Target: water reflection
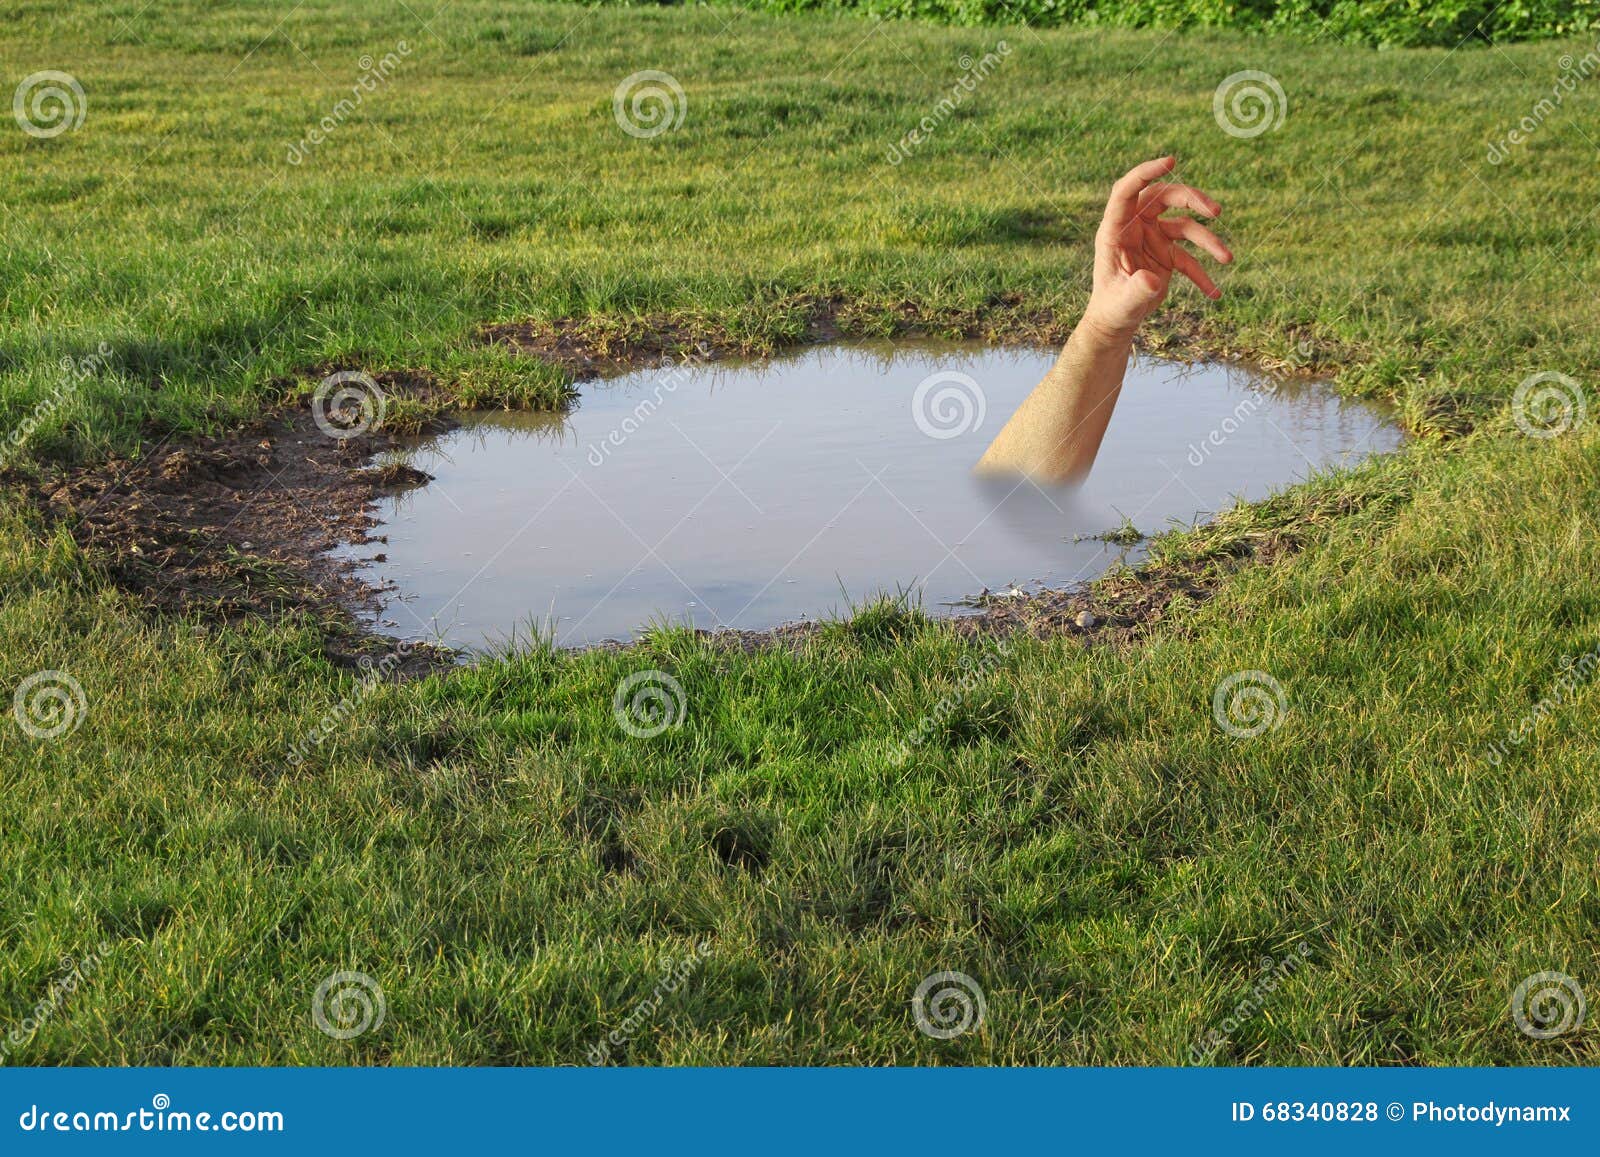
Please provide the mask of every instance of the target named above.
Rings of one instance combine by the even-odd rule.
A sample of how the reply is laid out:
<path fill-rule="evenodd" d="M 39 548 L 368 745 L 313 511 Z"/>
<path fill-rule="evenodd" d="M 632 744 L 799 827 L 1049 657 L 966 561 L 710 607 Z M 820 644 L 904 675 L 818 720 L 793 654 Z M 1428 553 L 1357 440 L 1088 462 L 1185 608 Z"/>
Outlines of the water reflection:
<path fill-rule="evenodd" d="M 402 595 L 385 610 L 396 631 L 472 646 L 545 620 L 564 646 L 626 637 L 653 620 L 754 628 L 841 611 L 881 590 L 908 589 L 931 610 L 956 605 L 982 590 L 1080 581 L 1144 554 L 1144 543 L 1093 539 L 1128 522 L 1145 534 L 1207 517 L 1239 497 L 1258 498 L 1319 468 L 1396 446 L 1400 435 L 1372 409 L 1333 397 L 1320 387 L 1263 382 L 1235 369 L 1145 361 L 1131 369 L 1094 472 L 1079 490 L 1042 489 L 1031 482 L 972 477 L 970 467 L 999 426 L 1050 366 L 1054 351 L 882 345 L 817 348 L 768 362 L 654 370 L 584 387 L 581 406 L 568 415 L 492 414 L 413 451 L 411 461 L 437 479 L 386 504 L 387 560 L 371 569 Z M 983 418 L 968 429 L 930 431 L 911 409 L 919 386 L 934 374 L 961 374 L 981 392 Z"/>

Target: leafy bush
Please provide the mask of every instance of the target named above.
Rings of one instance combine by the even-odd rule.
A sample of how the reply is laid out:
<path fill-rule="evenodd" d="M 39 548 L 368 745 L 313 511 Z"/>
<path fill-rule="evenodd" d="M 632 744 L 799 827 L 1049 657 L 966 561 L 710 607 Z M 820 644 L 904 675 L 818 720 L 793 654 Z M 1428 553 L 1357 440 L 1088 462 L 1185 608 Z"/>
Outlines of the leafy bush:
<path fill-rule="evenodd" d="M 1373 0 L 722 0 L 768 11 L 851 10 L 887 17 L 918 18 L 963 25 L 1025 22 L 1037 26 L 1092 23 L 1133 27 L 1223 27 L 1257 31 L 1278 31 L 1386 46 L 1457 45 L 1470 38 L 1498 42 L 1565 36 L 1600 27 L 1600 0 Z"/>

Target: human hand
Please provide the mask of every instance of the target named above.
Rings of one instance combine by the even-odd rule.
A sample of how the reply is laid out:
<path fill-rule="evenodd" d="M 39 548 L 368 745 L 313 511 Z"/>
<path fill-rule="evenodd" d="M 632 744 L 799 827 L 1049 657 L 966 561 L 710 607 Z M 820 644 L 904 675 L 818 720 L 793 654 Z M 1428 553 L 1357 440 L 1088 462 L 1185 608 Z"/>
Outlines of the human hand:
<path fill-rule="evenodd" d="M 1221 205 L 1199 190 L 1177 183 L 1153 183 L 1173 170 L 1175 157 L 1169 156 L 1137 165 L 1116 182 L 1096 237 L 1093 289 L 1083 322 L 1096 334 L 1112 341 L 1128 342 L 1143 320 L 1165 300 L 1173 272 L 1181 273 L 1213 300 L 1222 294 L 1195 256 L 1178 244 L 1187 240 L 1223 264 L 1231 263 L 1233 255 L 1213 232 L 1191 217 L 1161 217 L 1168 208 L 1186 208 L 1211 218 L 1220 214 Z"/>

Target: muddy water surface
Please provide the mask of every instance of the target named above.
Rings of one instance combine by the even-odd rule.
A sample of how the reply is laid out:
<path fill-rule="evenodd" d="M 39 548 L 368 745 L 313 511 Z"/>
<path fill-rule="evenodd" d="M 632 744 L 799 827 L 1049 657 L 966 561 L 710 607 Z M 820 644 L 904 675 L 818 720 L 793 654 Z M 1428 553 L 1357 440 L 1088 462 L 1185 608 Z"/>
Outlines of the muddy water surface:
<path fill-rule="evenodd" d="M 968 471 L 989 440 L 1053 362 L 1054 352 L 900 345 L 819 348 L 767 362 L 646 371 L 584 387 L 579 407 L 565 415 L 488 414 L 408 452 L 408 460 L 436 480 L 384 504 L 385 561 L 371 564 L 368 575 L 395 586 L 382 617 L 389 633 L 472 647 L 543 631 L 567 647 L 624 638 L 661 621 L 750 629 L 839 613 L 879 592 L 907 592 L 931 612 L 955 612 L 975 593 L 1090 580 L 1116 560 L 1137 561 L 1142 543 L 1091 538 L 1131 526 L 1145 533 L 1204 519 L 1239 497 L 1256 499 L 1318 470 L 1396 447 L 1401 436 L 1379 413 L 1312 385 L 1275 383 L 1232 368 L 1142 361 L 1131 369 L 1094 472 L 1076 494 L 974 480 Z"/>

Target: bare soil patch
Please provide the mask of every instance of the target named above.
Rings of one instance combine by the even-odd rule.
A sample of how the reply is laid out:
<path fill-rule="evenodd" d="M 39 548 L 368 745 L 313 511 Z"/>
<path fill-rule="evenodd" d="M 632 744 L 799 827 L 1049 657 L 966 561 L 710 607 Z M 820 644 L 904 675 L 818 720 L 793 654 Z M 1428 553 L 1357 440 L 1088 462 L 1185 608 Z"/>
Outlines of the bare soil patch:
<path fill-rule="evenodd" d="M 215 436 L 155 442 L 132 459 L 116 458 L 88 467 L 53 470 L 35 477 L 17 477 L 51 525 L 61 525 L 118 586 L 156 611 L 227 623 L 263 615 L 306 614 L 325 628 L 331 658 L 353 661 L 388 642 L 360 627 L 355 611 L 374 609 L 382 593 L 356 575 L 357 561 L 330 556 L 337 546 L 369 544 L 380 551 L 384 536 L 374 533 L 376 499 L 395 490 L 426 484 L 430 476 L 408 466 L 372 465 L 373 457 L 400 444 L 382 429 L 346 438 L 332 436 L 317 425 L 308 402 L 279 408 L 235 431 Z M 426 380 L 383 374 L 379 383 L 390 396 L 414 397 L 432 388 Z M 411 669 L 436 665 L 440 656 L 430 648 L 415 648 Z"/>

